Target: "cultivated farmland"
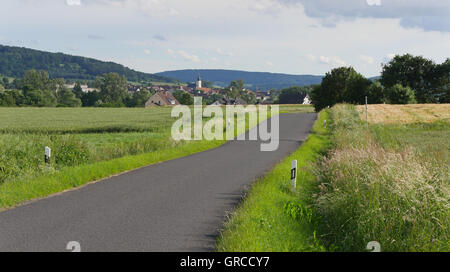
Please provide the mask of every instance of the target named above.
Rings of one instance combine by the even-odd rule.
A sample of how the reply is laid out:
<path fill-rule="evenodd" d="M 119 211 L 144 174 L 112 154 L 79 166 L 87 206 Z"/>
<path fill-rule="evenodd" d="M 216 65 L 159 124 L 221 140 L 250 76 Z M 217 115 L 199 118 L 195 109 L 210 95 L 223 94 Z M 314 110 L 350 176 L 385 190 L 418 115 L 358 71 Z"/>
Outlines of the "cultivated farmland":
<path fill-rule="evenodd" d="M 450 121 L 450 104 L 422 104 L 400 105 L 377 104 L 368 106 L 368 118 L 370 123 L 397 124 L 424 123 L 430 123 L 438 121 Z M 357 110 L 360 113 L 361 119 L 365 120 L 365 106 L 357 106 Z"/>

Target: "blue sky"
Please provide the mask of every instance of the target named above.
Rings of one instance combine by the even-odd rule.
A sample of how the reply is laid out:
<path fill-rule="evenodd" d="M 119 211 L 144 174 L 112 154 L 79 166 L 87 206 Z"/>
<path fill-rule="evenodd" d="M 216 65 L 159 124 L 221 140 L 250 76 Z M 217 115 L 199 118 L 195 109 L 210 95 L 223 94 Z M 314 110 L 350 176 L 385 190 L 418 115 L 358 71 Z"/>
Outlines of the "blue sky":
<path fill-rule="evenodd" d="M 441 63 L 447 58 L 450 47 L 450 0 L 228 0 L 224 1 L 212 0 L 2 0 L 0 12 L 0 44 L 21 46 L 54 52 L 61 52 L 118 62 L 134 69 L 150 73 L 178 69 L 202 69 L 213 68 L 276 72 L 295 74 L 323 74 L 335 67 L 345 65 L 354 67 L 367 77 L 380 74 L 381 62 L 386 62 L 395 54 L 410 53 L 427 57 Z"/>

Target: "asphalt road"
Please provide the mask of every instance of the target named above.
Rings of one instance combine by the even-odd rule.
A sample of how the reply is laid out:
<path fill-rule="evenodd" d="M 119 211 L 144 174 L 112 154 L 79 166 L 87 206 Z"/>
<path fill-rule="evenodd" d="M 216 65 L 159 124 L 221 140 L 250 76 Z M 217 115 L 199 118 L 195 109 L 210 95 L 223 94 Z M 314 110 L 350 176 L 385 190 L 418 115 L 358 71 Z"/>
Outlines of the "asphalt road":
<path fill-rule="evenodd" d="M 280 144 L 278 150 L 271 152 L 261 152 L 259 141 L 231 141 L 220 147 L 186 157 L 149 166 L 117 176 L 71 191 L 34 202 L 0 213 L 0 251 L 65 251 L 69 241 L 79 241 L 82 251 L 209 251 L 215 250 L 215 241 L 227 215 L 239 202 L 250 185 L 298 147 L 307 136 L 316 118 L 316 114 L 281 114 L 280 119 Z"/>

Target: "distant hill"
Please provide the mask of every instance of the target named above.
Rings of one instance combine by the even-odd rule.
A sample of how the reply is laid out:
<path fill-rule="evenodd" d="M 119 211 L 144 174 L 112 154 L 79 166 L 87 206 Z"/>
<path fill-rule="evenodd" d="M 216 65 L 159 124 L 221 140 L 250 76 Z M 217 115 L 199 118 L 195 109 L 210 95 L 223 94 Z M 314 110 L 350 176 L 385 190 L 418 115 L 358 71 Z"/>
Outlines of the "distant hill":
<path fill-rule="evenodd" d="M 11 77 L 22 77 L 27 69 L 47 70 L 51 78 L 61 78 L 70 79 L 91 80 L 105 73 L 115 72 L 126 77 L 128 81 L 148 81 L 170 83 L 175 83 L 178 81 L 161 76 L 145 73 L 135 71 L 117 63 L 100 61 L 94 59 L 60 53 L 52 53 L 25 48 L 0 45 L 0 74 Z"/>
<path fill-rule="evenodd" d="M 155 74 L 158 75 L 177 79 L 184 82 L 191 82 L 196 81 L 197 77 L 200 75 L 203 80 L 211 81 L 216 85 L 223 87 L 228 86 L 232 80 L 243 79 L 247 88 L 253 89 L 266 90 L 287 88 L 295 85 L 300 86 L 315 84 L 320 84 L 322 80 L 322 76 L 308 75 L 293 75 L 276 73 L 258 72 L 250 72 L 234 70 L 206 69 L 200 70 L 184 70 L 168 71 Z"/>

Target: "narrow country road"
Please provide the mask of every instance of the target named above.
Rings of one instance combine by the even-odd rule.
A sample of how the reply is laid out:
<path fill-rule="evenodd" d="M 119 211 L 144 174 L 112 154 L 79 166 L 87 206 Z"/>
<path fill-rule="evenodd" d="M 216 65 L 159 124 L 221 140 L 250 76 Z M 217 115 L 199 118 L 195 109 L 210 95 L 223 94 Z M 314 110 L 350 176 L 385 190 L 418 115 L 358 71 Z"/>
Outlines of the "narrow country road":
<path fill-rule="evenodd" d="M 231 141 L 220 147 L 186 157 L 149 166 L 117 176 L 71 191 L 44 199 L 0 213 L 0 251 L 66 251 L 66 246 L 69 241 L 76 241 L 80 243 L 82 251 L 210 251 L 215 249 L 216 238 L 228 212 L 238 204 L 243 194 L 252 183 L 297 148 L 307 136 L 316 118 L 316 114 L 280 114 L 280 148 L 273 152 L 261 152 L 259 141 Z"/>

